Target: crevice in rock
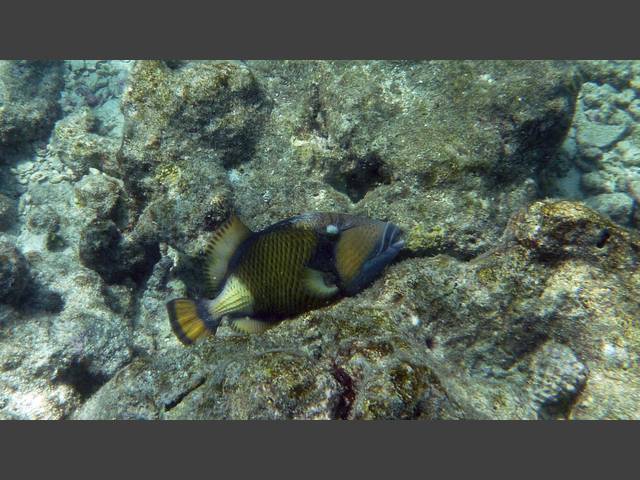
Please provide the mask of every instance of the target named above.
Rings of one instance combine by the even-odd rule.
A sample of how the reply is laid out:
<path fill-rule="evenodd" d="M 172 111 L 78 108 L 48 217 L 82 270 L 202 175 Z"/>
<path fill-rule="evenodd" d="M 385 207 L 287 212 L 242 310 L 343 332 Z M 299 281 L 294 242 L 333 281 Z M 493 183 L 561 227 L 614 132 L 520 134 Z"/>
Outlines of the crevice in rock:
<path fill-rule="evenodd" d="M 314 82 L 309 101 L 309 116 L 307 121 L 309 129 L 318 133 L 321 137 L 326 138 L 328 137 L 326 126 L 326 118 L 321 99 L 319 85 Z"/>
<path fill-rule="evenodd" d="M 185 66 L 188 62 L 184 60 L 181 60 L 171 59 L 169 60 L 164 60 L 164 64 L 171 70 L 178 70 Z"/>
<path fill-rule="evenodd" d="M 601 235 L 596 245 L 597 248 L 603 248 L 607 242 L 611 235 L 609 230 L 610 229 L 606 228 L 601 232 Z"/>
<path fill-rule="evenodd" d="M 60 383 L 69 385 L 79 394 L 83 401 L 87 399 L 109 380 L 109 377 L 100 372 L 92 372 L 90 369 L 90 361 L 85 358 L 81 359 L 75 356 L 68 365 L 63 369 L 59 371 L 54 380 L 54 383 Z"/>
<path fill-rule="evenodd" d="M 200 387 L 205 383 L 206 379 L 205 377 L 200 377 L 194 385 L 178 395 L 178 396 L 169 402 L 164 405 L 164 411 L 167 412 L 173 409 L 184 400 L 187 396 Z"/>
<path fill-rule="evenodd" d="M 539 420 L 549 420 L 566 419 L 570 418 L 570 414 L 578 399 L 582 393 L 586 384 L 586 382 L 579 386 L 577 390 L 571 394 L 560 397 L 557 401 L 553 402 L 554 401 L 545 402 L 540 405 L 537 411 L 537 416 Z"/>
<path fill-rule="evenodd" d="M 440 255 L 445 255 L 455 259 L 461 262 L 470 262 L 488 253 L 493 251 L 493 249 L 487 250 L 475 255 L 469 253 L 455 248 L 434 248 L 414 250 L 409 250 L 408 248 L 404 248 L 399 252 L 392 264 L 396 264 L 403 261 L 414 258 L 431 258 Z"/>
<path fill-rule="evenodd" d="M 79 248 L 80 261 L 84 266 L 97 272 L 109 284 L 124 283 L 130 278 L 138 286 L 143 285 L 152 272 L 153 267 L 160 259 L 159 242 L 143 242 L 131 240 L 124 237 L 113 221 L 94 220 L 82 231 Z"/>
<path fill-rule="evenodd" d="M 24 311 L 33 312 L 43 312 L 57 314 L 63 311 L 65 307 L 65 300 L 61 294 L 50 289 L 36 280 L 33 281 L 27 292 L 26 299 L 21 306 Z"/>
<path fill-rule="evenodd" d="M 330 172 L 325 179 L 332 187 L 341 192 L 346 194 L 354 203 L 358 202 L 370 191 L 374 189 L 381 184 L 389 184 L 391 181 L 391 174 L 388 167 L 385 162 L 381 159 L 377 153 L 373 152 L 363 157 L 358 157 L 354 155 L 349 156 L 345 162 L 345 168 L 340 168 L 339 171 Z"/>
<path fill-rule="evenodd" d="M 354 386 L 354 382 L 351 376 L 341 367 L 335 364 L 334 364 L 331 373 L 340 387 L 340 391 L 335 394 L 333 398 L 333 406 L 331 410 L 331 418 L 345 420 L 349 419 L 352 408 L 355 401 L 356 393 Z"/>

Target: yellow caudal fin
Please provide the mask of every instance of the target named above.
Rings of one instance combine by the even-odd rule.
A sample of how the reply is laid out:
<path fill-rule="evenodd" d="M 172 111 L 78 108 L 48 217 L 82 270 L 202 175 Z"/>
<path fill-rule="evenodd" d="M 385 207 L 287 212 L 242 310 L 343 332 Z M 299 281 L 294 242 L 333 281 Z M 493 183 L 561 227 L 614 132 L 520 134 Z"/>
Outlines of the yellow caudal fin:
<path fill-rule="evenodd" d="M 210 330 L 207 325 L 206 320 L 210 320 L 209 316 L 204 305 L 195 302 L 185 298 L 179 298 L 170 301 L 166 304 L 171 326 L 174 332 L 180 341 L 186 345 L 190 345 L 201 336 Z M 213 333 L 215 333 L 215 325 L 214 324 Z"/>
<path fill-rule="evenodd" d="M 218 290 L 226 274 L 229 262 L 239 245 L 252 234 L 251 230 L 242 223 L 237 216 L 233 215 L 220 226 L 213 235 L 206 249 L 205 277 L 206 277 L 210 291 L 209 293 L 213 293 Z"/>

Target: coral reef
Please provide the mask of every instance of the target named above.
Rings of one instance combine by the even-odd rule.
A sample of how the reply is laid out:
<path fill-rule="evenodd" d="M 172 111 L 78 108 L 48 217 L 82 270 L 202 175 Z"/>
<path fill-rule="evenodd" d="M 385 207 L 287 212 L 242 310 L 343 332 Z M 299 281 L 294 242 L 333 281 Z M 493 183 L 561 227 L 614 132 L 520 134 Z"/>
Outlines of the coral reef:
<path fill-rule="evenodd" d="M 638 135 L 640 70 L 638 62 L 505 62 L 93 61 L 1 62 L 0 76 L 0 418 L 232 419 L 409 419 L 510 418 L 529 419 L 640 418 L 639 254 L 640 144 Z M 165 302 L 179 296 L 202 294 L 201 255 L 211 233 L 233 210 L 255 230 L 307 210 L 355 213 L 392 221 L 406 230 L 407 248 L 385 274 L 361 294 L 291 319 L 260 335 L 242 335 L 223 324 L 215 335 L 187 349 L 177 341 L 167 320 Z"/>

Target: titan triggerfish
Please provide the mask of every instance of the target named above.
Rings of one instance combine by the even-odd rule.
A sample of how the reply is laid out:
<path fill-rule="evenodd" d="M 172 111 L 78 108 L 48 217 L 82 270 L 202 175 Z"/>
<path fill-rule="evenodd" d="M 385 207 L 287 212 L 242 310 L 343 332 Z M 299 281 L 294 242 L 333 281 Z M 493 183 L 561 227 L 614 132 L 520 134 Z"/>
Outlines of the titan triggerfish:
<path fill-rule="evenodd" d="M 328 305 L 345 296 L 352 296 L 364 289 L 376 279 L 404 246 L 401 229 L 391 223 L 340 213 L 307 213 L 281 221 L 258 232 L 252 232 L 234 215 L 222 224 L 213 236 L 206 250 L 205 276 L 212 291 L 220 291 L 212 300 L 179 298 L 167 302 L 167 308 L 172 329 L 183 344 L 189 345 L 206 333 L 214 334 L 223 319 L 228 318 L 231 326 L 242 333 L 261 333 L 283 320 L 304 312 Z"/>

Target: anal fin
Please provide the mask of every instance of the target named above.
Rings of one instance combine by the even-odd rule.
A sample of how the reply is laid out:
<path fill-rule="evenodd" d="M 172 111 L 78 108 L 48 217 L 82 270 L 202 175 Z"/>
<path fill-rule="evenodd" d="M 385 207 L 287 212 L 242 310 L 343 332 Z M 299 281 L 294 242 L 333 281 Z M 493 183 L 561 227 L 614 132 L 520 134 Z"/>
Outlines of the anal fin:
<path fill-rule="evenodd" d="M 254 334 L 262 333 L 276 325 L 275 323 L 258 320 L 248 317 L 243 317 L 245 318 L 240 318 L 231 320 L 230 325 L 236 330 L 243 333 Z"/>

